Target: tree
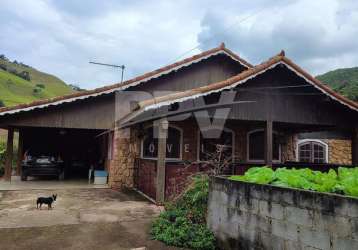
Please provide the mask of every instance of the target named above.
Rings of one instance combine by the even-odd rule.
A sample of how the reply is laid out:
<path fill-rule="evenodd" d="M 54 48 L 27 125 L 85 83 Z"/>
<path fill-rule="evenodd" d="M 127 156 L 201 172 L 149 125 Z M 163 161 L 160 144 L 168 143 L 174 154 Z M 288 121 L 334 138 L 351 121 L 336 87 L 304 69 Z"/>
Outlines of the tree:
<path fill-rule="evenodd" d="M 0 57 L 1 61 L 2 60 L 8 61 L 8 58 L 3 54 L 1 54 Z"/>
<path fill-rule="evenodd" d="M 30 75 L 28 71 L 23 71 L 19 74 L 18 75 L 18 76 L 28 81 L 30 81 Z"/>
<path fill-rule="evenodd" d="M 7 65 L 3 64 L 0 64 L 0 69 L 5 70 L 3 71 L 7 71 Z"/>
<path fill-rule="evenodd" d="M 3 107 L 5 107 L 5 105 L 3 101 L 1 99 L 0 102 L 0 108 Z"/>

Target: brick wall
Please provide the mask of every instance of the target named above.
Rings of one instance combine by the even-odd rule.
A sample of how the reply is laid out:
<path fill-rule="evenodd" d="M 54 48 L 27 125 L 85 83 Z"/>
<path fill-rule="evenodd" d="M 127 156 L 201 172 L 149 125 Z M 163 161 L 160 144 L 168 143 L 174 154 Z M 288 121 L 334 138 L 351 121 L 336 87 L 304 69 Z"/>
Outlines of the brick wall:
<path fill-rule="evenodd" d="M 214 232 L 222 249 L 335 249 L 339 250 L 350 249 L 358 249 L 358 199 L 344 196 L 277 187 L 266 185 L 262 185 L 233 181 L 220 177 L 213 177 L 210 182 L 208 212 L 208 227 Z"/>

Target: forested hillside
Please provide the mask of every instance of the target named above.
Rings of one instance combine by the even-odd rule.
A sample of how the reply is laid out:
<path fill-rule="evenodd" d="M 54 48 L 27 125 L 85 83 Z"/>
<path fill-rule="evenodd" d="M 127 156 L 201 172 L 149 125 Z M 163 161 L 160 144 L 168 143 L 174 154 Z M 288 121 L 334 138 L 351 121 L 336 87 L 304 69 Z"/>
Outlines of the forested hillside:
<path fill-rule="evenodd" d="M 354 67 L 352 68 L 345 68 L 334 70 L 318 76 L 316 78 L 318 79 L 329 86 L 334 90 L 355 101 L 358 101 L 358 67 Z"/>

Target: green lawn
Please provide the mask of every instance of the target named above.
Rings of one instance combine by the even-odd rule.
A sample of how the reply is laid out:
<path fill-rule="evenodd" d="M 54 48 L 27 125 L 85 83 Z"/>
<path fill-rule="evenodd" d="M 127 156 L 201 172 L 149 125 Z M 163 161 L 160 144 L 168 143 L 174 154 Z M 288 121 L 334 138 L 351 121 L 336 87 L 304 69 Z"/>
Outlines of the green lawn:
<path fill-rule="evenodd" d="M 30 76 L 30 81 L 25 80 L 7 71 L 0 69 L 0 98 L 6 106 L 10 106 L 22 103 L 26 103 L 40 99 L 50 98 L 67 94 L 74 92 L 71 87 L 58 78 L 52 75 L 45 73 L 39 71 L 31 67 L 27 67 L 22 65 L 16 64 L 0 59 L 0 64 L 5 64 L 8 68 L 15 69 L 19 72 L 25 71 L 29 72 Z M 39 88 L 38 86 L 39 84 L 44 86 L 44 88 Z"/>

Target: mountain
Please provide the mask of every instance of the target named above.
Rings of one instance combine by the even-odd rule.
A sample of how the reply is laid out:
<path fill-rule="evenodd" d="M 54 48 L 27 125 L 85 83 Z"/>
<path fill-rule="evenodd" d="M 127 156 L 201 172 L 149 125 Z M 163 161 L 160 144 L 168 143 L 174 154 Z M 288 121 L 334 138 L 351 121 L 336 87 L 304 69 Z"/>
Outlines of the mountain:
<path fill-rule="evenodd" d="M 318 76 L 316 78 L 318 79 L 329 86 L 334 90 L 340 93 L 354 101 L 358 101 L 358 67 L 355 67 L 351 68 L 347 68 L 337 69 Z"/>
<path fill-rule="evenodd" d="M 7 59 L 4 55 L 0 55 L 0 105 L 10 106 L 22 103 L 26 103 L 40 99 L 50 98 L 75 92 L 75 90 L 57 77 L 40 71 L 28 65 Z"/>

